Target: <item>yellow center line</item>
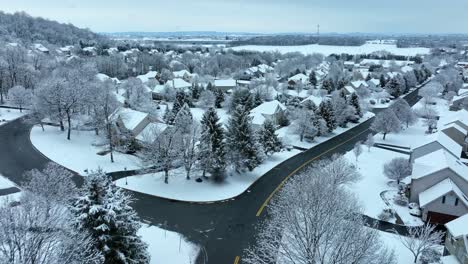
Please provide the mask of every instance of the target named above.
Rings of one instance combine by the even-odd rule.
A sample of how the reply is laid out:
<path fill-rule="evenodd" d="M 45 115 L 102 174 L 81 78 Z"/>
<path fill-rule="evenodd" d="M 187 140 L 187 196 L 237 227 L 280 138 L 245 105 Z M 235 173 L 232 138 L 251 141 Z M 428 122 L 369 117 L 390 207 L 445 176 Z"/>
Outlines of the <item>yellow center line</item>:
<path fill-rule="evenodd" d="M 234 264 L 238 264 L 240 260 L 240 257 L 238 256 L 236 256 L 234 262 Z"/>
<path fill-rule="evenodd" d="M 317 156 L 307 161 L 293 171 L 278 185 L 261 206 L 257 212 L 256 215 L 258 217 L 261 215 L 264 209 L 268 204 L 275 194 L 282 188 L 289 178 L 299 171 L 301 169 L 315 160 L 326 154 L 331 151 L 348 142 L 359 136 L 365 132 L 369 130 L 367 129 L 358 134 L 343 142 L 331 148 Z"/>

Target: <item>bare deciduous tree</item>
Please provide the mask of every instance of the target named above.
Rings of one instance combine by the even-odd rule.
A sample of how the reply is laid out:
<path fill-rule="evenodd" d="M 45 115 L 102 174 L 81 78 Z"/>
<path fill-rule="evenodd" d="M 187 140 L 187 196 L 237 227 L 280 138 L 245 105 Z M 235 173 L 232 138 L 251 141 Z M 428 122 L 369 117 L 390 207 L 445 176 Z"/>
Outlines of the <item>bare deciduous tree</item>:
<path fill-rule="evenodd" d="M 435 231 L 435 227 L 428 223 L 424 225 L 416 227 L 408 227 L 408 236 L 398 236 L 401 242 L 404 246 L 410 250 L 414 257 L 414 263 L 416 263 L 420 255 L 425 251 L 430 249 L 434 249 L 435 247 L 439 246 L 442 240 L 443 234 L 441 231 Z"/>
<path fill-rule="evenodd" d="M 411 164 L 408 159 L 399 157 L 401 158 L 395 158 L 390 161 L 389 162 L 384 164 L 384 173 L 389 179 L 396 180 L 399 185 L 400 181 L 411 174 Z"/>

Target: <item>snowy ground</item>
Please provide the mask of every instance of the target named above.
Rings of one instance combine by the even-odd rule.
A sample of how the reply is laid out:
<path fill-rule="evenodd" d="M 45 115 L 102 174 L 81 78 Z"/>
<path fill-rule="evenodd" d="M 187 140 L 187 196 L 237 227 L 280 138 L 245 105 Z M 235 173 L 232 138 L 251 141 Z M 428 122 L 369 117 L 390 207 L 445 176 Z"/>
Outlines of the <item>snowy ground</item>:
<path fill-rule="evenodd" d="M 151 260 L 150 264 L 170 263 L 173 264 L 190 264 L 194 263 L 199 251 L 199 247 L 185 240 L 180 234 L 162 229 L 158 227 L 143 224 L 143 226 L 139 231 L 139 235 L 141 235 L 144 241 L 149 244 L 148 250 L 151 255 Z"/>
<path fill-rule="evenodd" d="M 70 141 L 66 139 L 66 131 L 62 132 L 57 127 L 45 126 L 45 131 L 44 133 L 38 125 L 32 128 L 30 137 L 33 145 L 44 155 L 55 162 L 63 166 L 80 174 L 85 175 L 85 170 L 96 170 L 100 167 L 104 172 L 123 171 L 125 168 L 129 170 L 141 168 L 141 164 L 138 158 L 134 156 L 115 152 L 114 157 L 115 162 L 111 163 L 110 158 L 108 154 L 104 156 L 97 155 L 97 153 L 104 150 L 100 147 L 93 146 L 93 144 L 102 140 L 91 131 L 72 131 L 71 137 Z"/>
<path fill-rule="evenodd" d="M 0 190 L 3 189 L 12 188 L 10 187 L 15 187 L 16 185 L 8 179 L 0 174 Z"/>
<path fill-rule="evenodd" d="M 312 45 L 290 46 L 272 46 L 252 45 L 240 46 L 231 48 L 236 51 L 243 50 L 249 50 L 263 52 L 272 52 L 277 51 L 281 53 L 300 52 L 306 55 L 316 53 L 320 53 L 326 56 L 334 53 L 337 54 L 347 53 L 352 55 L 359 54 L 368 54 L 376 51 L 380 51 L 384 50 L 396 55 L 411 56 L 419 54 L 428 54 L 431 49 L 419 47 L 415 48 L 399 48 L 395 45 L 385 44 L 365 44 L 361 46 L 342 46 L 320 45 L 314 44 Z"/>
<path fill-rule="evenodd" d="M 18 110 L 14 109 L 0 108 L 0 126 L 5 123 L 21 117 L 28 113 L 25 111 L 22 112 L 22 113 Z"/>
<path fill-rule="evenodd" d="M 366 112 L 358 124 L 349 124 L 347 128 L 343 128 L 339 127 L 333 131 L 330 135 L 320 137 L 316 137 L 313 142 L 300 141 L 300 136 L 294 132 L 294 125 L 287 126 L 277 130 L 278 137 L 283 141 L 283 144 L 308 149 L 313 147 L 317 145 L 343 133 L 365 121 L 373 117 L 375 115 L 370 112 Z"/>
<path fill-rule="evenodd" d="M 131 190 L 161 197 L 177 200 L 200 202 L 210 202 L 224 200 L 237 196 L 245 191 L 257 180 L 274 167 L 285 160 L 301 152 L 297 150 L 291 150 L 274 154 L 253 171 L 242 174 L 235 174 L 228 176 L 226 180 L 222 183 L 216 183 L 205 180 L 201 183 L 194 181 L 202 174 L 198 171 L 192 172 L 191 180 L 186 180 L 185 176 L 185 172 L 181 167 L 170 171 L 169 178 L 169 184 L 164 183 L 164 172 L 133 176 L 121 179 L 116 181 L 117 186 Z"/>
<path fill-rule="evenodd" d="M 398 264 L 412 264 L 414 259 L 414 257 L 410 250 L 405 247 L 404 246 L 401 242 L 400 238 L 397 235 L 385 232 L 378 231 L 381 237 L 381 240 L 388 249 L 393 250 L 394 250 L 396 258 Z M 441 246 L 437 248 L 439 249 L 441 254 L 443 251 L 443 247 Z"/>
<path fill-rule="evenodd" d="M 0 207 L 1 207 L 11 202 L 16 201 L 19 199 L 20 194 L 19 192 L 13 194 L 0 196 Z M 4 176 L 0 175 L 0 191 L 3 189 L 7 189 L 12 187 L 16 187 L 16 185 Z"/>

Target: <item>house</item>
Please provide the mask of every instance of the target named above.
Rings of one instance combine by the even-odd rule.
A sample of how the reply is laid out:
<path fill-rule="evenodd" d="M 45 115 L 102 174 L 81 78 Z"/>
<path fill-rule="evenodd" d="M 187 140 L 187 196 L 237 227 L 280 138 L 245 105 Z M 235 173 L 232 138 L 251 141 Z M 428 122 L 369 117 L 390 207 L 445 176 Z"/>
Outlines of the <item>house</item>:
<path fill-rule="evenodd" d="M 463 109 L 465 104 L 468 102 L 468 92 L 467 92 L 460 95 L 458 95 L 453 97 L 450 105 L 449 108 L 450 111 L 457 111 Z"/>
<path fill-rule="evenodd" d="M 450 263 L 453 263 L 468 264 L 468 213 L 462 216 L 445 224 L 446 229 L 447 227 L 447 232 L 445 240 L 445 245 L 444 254 L 445 256 L 447 252 L 455 261 Z M 448 263 L 450 262 L 444 262 L 444 259 L 449 259 L 445 257 L 442 260 L 443 263 Z"/>
<path fill-rule="evenodd" d="M 355 89 L 357 89 L 368 88 L 369 86 L 366 81 L 362 80 L 358 80 L 360 81 L 355 81 L 351 82 L 351 87 Z"/>
<path fill-rule="evenodd" d="M 355 63 L 352 61 L 345 61 L 343 64 L 345 69 L 349 70 L 350 71 L 355 67 Z"/>
<path fill-rule="evenodd" d="M 459 120 L 458 120 L 445 125 L 444 128 L 437 133 L 436 137 L 418 146 L 413 149 L 411 155 L 410 160 L 413 161 L 418 158 L 435 151 L 442 149 L 446 151 L 453 156 L 458 159 L 463 159 L 462 154 L 467 151 L 467 144 L 466 139 L 468 135 L 468 130 L 462 126 L 466 126 Z"/>
<path fill-rule="evenodd" d="M 313 95 L 312 95 L 308 96 L 308 97 L 301 101 L 301 105 L 305 105 L 309 102 L 315 103 L 314 104 L 318 107 L 320 105 L 323 100 L 323 98 Z"/>
<path fill-rule="evenodd" d="M 156 122 L 152 122 L 147 125 L 135 138 L 141 142 L 144 143 L 150 144 L 154 142 L 158 137 L 159 136 L 165 133 L 168 133 L 168 127 L 170 126 L 164 123 Z"/>
<path fill-rule="evenodd" d="M 444 149 L 440 149 L 415 159 L 413 165 L 410 188 L 410 202 L 418 203 L 422 211 L 422 220 L 437 224 L 444 224 L 462 215 L 468 213 L 468 167 L 455 157 Z"/>
<path fill-rule="evenodd" d="M 265 74 L 273 71 L 273 69 L 271 66 L 264 64 L 259 64 L 261 65 L 254 66 L 249 68 L 244 71 L 244 75 L 247 77 L 252 78 L 254 77 L 257 78 L 265 76 Z"/>
<path fill-rule="evenodd" d="M 232 79 L 226 79 L 224 80 L 214 80 L 214 85 L 216 88 L 220 88 L 222 90 L 226 92 L 229 90 L 234 89 L 237 87 L 237 83 L 236 80 Z"/>
<path fill-rule="evenodd" d="M 468 62 L 462 61 L 458 62 L 457 62 L 456 66 L 463 69 L 468 69 Z"/>
<path fill-rule="evenodd" d="M 197 75 L 195 74 L 193 74 L 186 70 L 182 70 L 178 71 L 174 71 L 173 74 L 175 78 L 180 78 L 186 81 L 187 82 L 191 82 L 192 78 Z"/>
<path fill-rule="evenodd" d="M 304 84 L 308 84 L 309 82 L 309 77 L 306 75 L 302 73 L 300 73 L 288 78 L 288 85 L 290 86 L 294 86 L 300 83 Z"/>
<path fill-rule="evenodd" d="M 401 66 L 401 70 L 404 74 L 405 73 L 409 72 L 414 71 L 413 67 L 406 65 L 402 67 Z"/>
<path fill-rule="evenodd" d="M 344 91 L 346 95 L 350 95 L 354 93 L 356 93 L 356 91 L 354 87 L 353 86 L 345 85 L 347 86 L 343 87 L 343 91 Z M 360 86 L 358 87 L 362 87 L 364 86 Z"/>
<path fill-rule="evenodd" d="M 269 102 L 265 102 L 256 107 L 250 111 L 250 115 L 252 118 L 252 123 L 256 129 L 263 125 L 264 121 L 268 119 L 269 120 L 273 122 L 275 124 L 277 124 L 277 119 L 281 116 L 279 115 L 285 114 L 286 109 L 287 109 L 285 105 L 284 105 L 280 102 L 276 100 L 274 100 Z"/>
<path fill-rule="evenodd" d="M 88 55 L 89 56 L 96 56 L 97 54 L 97 48 L 95 47 L 90 46 L 92 47 L 86 47 L 82 49 L 84 53 Z"/>
<path fill-rule="evenodd" d="M 364 66 L 369 67 L 372 65 L 380 65 L 384 68 L 389 68 L 392 66 L 396 66 L 401 67 L 415 64 L 415 62 L 414 61 L 404 60 L 388 60 L 368 59 L 364 59 L 360 62 L 360 66 Z"/>
<path fill-rule="evenodd" d="M 142 75 L 138 75 L 136 78 L 140 79 L 144 84 L 147 83 L 152 80 L 156 80 L 159 74 L 157 71 L 150 71 L 147 73 Z"/>
<path fill-rule="evenodd" d="M 378 79 L 373 78 L 371 79 L 370 79 L 367 83 L 369 87 L 380 87 L 380 80 Z"/>
<path fill-rule="evenodd" d="M 120 107 L 111 115 L 111 119 L 114 120 L 115 124 L 119 133 L 131 133 L 131 135 L 135 137 L 141 133 L 151 122 L 150 121 L 149 114 L 128 108 Z"/>
<path fill-rule="evenodd" d="M 49 54 L 49 49 L 47 48 L 43 45 L 39 43 L 35 43 L 37 44 L 33 44 L 34 49 L 39 52 L 41 52 L 45 54 Z"/>

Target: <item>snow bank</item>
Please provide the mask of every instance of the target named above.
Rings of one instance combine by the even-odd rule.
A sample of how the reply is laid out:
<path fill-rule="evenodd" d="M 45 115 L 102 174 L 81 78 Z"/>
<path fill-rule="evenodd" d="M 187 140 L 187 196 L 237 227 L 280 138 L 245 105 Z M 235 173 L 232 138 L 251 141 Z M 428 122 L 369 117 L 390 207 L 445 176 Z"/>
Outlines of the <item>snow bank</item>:
<path fill-rule="evenodd" d="M 266 173 L 277 165 L 300 152 L 297 150 L 290 150 L 277 153 L 268 158 L 265 162 L 251 172 L 245 173 L 241 175 L 237 174 L 230 176 L 222 183 L 216 183 L 204 180 L 201 184 L 194 180 L 201 176 L 201 171 L 196 171 L 192 172 L 191 180 L 186 180 L 185 176 L 185 172 L 181 167 L 170 171 L 169 178 L 169 184 L 164 184 L 164 174 L 163 172 L 133 176 L 121 179 L 116 181 L 117 186 L 130 190 L 170 199 L 195 202 L 211 202 L 225 200 L 239 195 L 248 189 L 252 184 Z"/>
<path fill-rule="evenodd" d="M 154 226 L 143 225 L 143 226 L 138 233 L 147 244 L 148 242 L 148 251 L 150 252 L 151 258 L 150 264 L 170 263 L 173 264 L 194 264 L 199 251 L 199 246 L 187 241 L 179 234 L 175 232 L 167 231 L 158 227 Z"/>
<path fill-rule="evenodd" d="M 0 173 L 0 189 L 5 189 L 13 187 L 17 186 L 7 178 L 3 176 Z"/>
<path fill-rule="evenodd" d="M 114 152 L 114 163 L 111 163 L 109 154 L 102 156 L 96 154 L 104 149 L 91 145 L 102 140 L 97 136 L 95 136 L 93 131 L 72 131 L 71 140 L 66 140 L 66 135 L 67 131 L 62 132 L 57 127 L 45 126 L 45 133 L 38 125 L 32 128 L 30 136 L 31 141 L 35 148 L 48 158 L 57 163 L 80 174 L 85 174 L 84 170 L 96 170 L 100 167 L 104 172 L 121 171 L 125 168 L 129 170 L 140 168 L 140 160 L 135 156 Z"/>
<path fill-rule="evenodd" d="M 22 114 L 19 110 L 15 109 L 0 108 L 0 127 L 3 123 L 4 125 L 6 122 L 14 120 L 20 118 L 28 113 L 25 111 L 22 112 Z"/>
<path fill-rule="evenodd" d="M 352 55 L 357 54 L 368 54 L 376 51 L 380 51 L 384 50 L 393 54 L 398 55 L 409 56 L 413 56 L 419 54 L 429 54 L 430 50 L 431 49 L 419 47 L 413 48 L 399 48 L 395 45 L 389 44 L 366 44 L 359 46 L 342 46 L 320 45 L 315 44 L 311 45 L 291 46 L 271 46 L 253 45 L 249 45 L 234 47 L 232 49 L 237 51 L 242 50 L 246 50 L 264 52 L 272 52 L 277 51 L 281 53 L 296 52 L 300 52 L 306 55 L 316 53 L 320 53 L 326 56 L 334 53 L 336 54 L 347 53 Z"/>

